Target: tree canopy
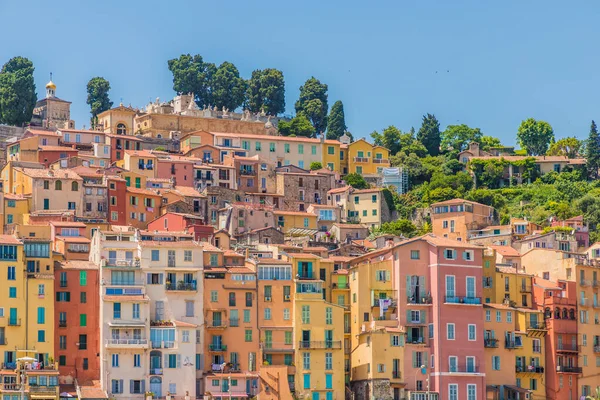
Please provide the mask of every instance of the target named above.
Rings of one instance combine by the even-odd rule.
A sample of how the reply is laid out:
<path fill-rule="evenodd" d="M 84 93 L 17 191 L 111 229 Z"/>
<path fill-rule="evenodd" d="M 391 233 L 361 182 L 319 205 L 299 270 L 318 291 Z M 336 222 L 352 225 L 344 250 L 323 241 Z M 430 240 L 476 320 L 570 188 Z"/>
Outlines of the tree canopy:
<path fill-rule="evenodd" d="M 302 136 L 309 137 L 313 136 L 314 128 L 310 122 L 305 115 L 299 114 L 288 122 L 280 120 L 278 124 L 279 134 L 286 136 Z"/>
<path fill-rule="evenodd" d="M 366 189 L 370 187 L 369 185 L 363 177 L 363 176 L 357 173 L 350 173 L 344 177 L 345 182 L 349 185 L 356 189 Z"/>
<path fill-rule="evenodd" d="M 544 121 L 537 121 L 532 118 L 528 118 L 521 123 L 517 133 L 517 138 L 522 148 L 526 150 L 528 155 L 538 156 L 543 155 L 548 151 L 550 144 L 554 142 L 554 133 L 550 124 Z"/>
<path fill-rule="evenodd" d="M 370 134 L 371 138 L 374 140 L 374 144 L 388 148 L 391 155 L 395 155 L 400 152 L 407 154 L 407 155 L 413 153 L 420 157 L 424 157 L 427 153 L 427 149 L 414 137 L 414 133 L 413 131 L 405 133 L 402 132 L 396 127 L 392 125 L 383 130 L 382 133 L 375 131 Z"/>
<path fill-rule="evenodd" d="M 502 145 L 500 139 L 490 136 L 484 135 L 479 139 L 480 149 L 484 151 L 489 151 L 490 148 L 495 147 L 501 147 Z"/>
<path fill-rule="evenodd" d="M 173 90 L 179 93 L 194 93 L 196 104 L 200 107 L 207 106 L 213 104 L 212 90 L 212 86 L 213 77 L 217 69 L 214 63 L 206 63 L 200 55 L 183 54 L 179 58 L 168 60 L 168 67 L 173 75 Z"/>
<path fill-rule="evenodd" d="M 430 155 L 435 156 L 439 154 L 441 141 L 440 130 L 440 124 L 435 115 L 427 113 L 429 114 L 424 115 L 422 120 L 422 124 L 417 134 L 417 138 L 425 147 Z"/>
<path fill-rule="evenodd" d="M 322 84 L 318 79 L 311 77 L 300 88 L 300 95 L 295 104 L 295 109 L 298 114 L 302 114 L 306 116 L 312 124 L 316 133 L 325 132 L 327 125 L 328 97 L 328 87 L 326 84 Z"/>
<path fill-rule="evenodd" d="M 600 136 L 597 129 L 595 122 L 592 120 L 589 133 L 588 138 L 586 142 L 586 151 L 587 167 L 589 176 L 594 179 L 598 179 L 598 172 L 600 168 Z"/>
<path fill-rule="evenodd" d="M 454 150 L 459 152 L 465 150 L 470 142 L 480 142 L 483 135 L 479 128 L 471 128 L 465 124 L 459 125 L 449 125 L 441 134 L 441 148 L 444 150 Z"/>
<path fill-rule="evenodd" d="M 97 123 L 97 115 L 110 109 L 113 104 L 109 97 L 110 85 L 109 81 L 102 77 L 95 77 L 90 79 L 87 85 L 87 99 L 86 103 L 90 106 L 91 118 L 91 126 L 95 127 Z"/>
<path fill-rule="evenodd" d="M 259 112 L 263 109 L 269 115 L 276 115 L 285 111 L 285 86 L 283 73 L 276 69 L 256 70 L 252 72 L 252 76 L 248 82 L 246 107 L 251 111 L 255 113 Z"/>
<path fill-rule="evenodd" d="M 212 79 L 212 95 L 215 106 L 219 109 L 225 108 L 232 111 L 238 108 L 244 103 L 246 94 L 247 83 L 244 79 L 240 77 L 239 71 L 235 65 L 229 62 L 223 62 L 217 69 Z"/>
<path fill-rule="evenodd" d="M 34 71 L 33 63 L 29 59 L 19 56 L 11 59 L 5 63 L 0 71 L 0 123 L 11 125 L 23 125 L 31 121 L 33 112 L 37 99 L 36 88 L 33 75 Z"/>
<path fill-rule="evenodd" d="M 312 161 L 310 165 L 310 170 L 319 170 L 323 168 L 322 163 L 317 161 Z"/>
<path fill-rule="evenodd" d="M 552 156 L 565 156 L 569 158 L 575 158 L 579 156 L 582 148 L 583 142 L 574 137 L 568 137 L 559 140 L 551 145 L 545 155 Z"/>
<path fill-rule="evenodd" d="M 333 105 L 331 108 L 328 119 L 327 132 L 326 138 L 332 140 L 336 140 L 340 137 L 346 132 L 347 128 L 345 121 L 344 109 L 342 101 L 338 100 Z"/>

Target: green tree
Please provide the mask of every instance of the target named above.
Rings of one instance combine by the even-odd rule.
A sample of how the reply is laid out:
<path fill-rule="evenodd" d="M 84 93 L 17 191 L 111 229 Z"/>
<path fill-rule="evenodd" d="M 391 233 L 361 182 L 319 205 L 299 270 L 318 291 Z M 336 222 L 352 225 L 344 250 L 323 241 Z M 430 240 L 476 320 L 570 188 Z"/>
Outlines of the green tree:
<path fill-rule="evenodd" d="M 459 152 L 465 150 L 470 142 L 477 142 L 479 143 L 483 135 L 479 128 L 471 128 L 465 124 L 459 125 L 449 125 L 441 134 L 441 148 L 444 150 L 454 150 Z"/>
<path fill-rule="evenodd" d="M 36 88 L 33 75 L 34 71 L 33 63 L 29 59 L 19 56 L 11 59 L 5 63 L 0 71 L 0 123 L 11 125 L 22 125 L 31 121 L 33 110 L 37 100 Z"/>
<path fill-rule="evenodd" d="M 370 187 L 369 185 L 363 177 L 363 176 L 357 173 L 350 173 L 344 177 L 345 182 L 349 185 L 356 189 L 366 189 Z"/>
<path fill-rule="evenodd" d="M 327 92 L 329 87 L 325 84 L 323 84 L 317 79 L 311 76 L 300 88 L 300 94 L 299 98 L 295 104 L 295 109 L 298 114 L 304 114 L 311 122 L 317 133 L 324 132 L 327 126 L 328 96 Z"/>
<path fill-rule="evenodd" d="M 310 170 L 319 170 L 323 168 L 322 163 L 317 161 L 313 161 L 315 162 L 311 162 L 310 166 Z"/>
<path fill-rule="evenodd" d="M 532 118 L 528 118 L 521 123 L 517 133 L 517 138 L 521 147 L 527 150 L 527 154 L 530 155 L 537 156 L 545 154 L 548 149 L 550 144 L 554 142 L 554 133 L 550 124 L 544 121 L 537 121 Z"/>
<path fill-rule="evenodd" d="M 439 122 L 434 115 L 429 113 L 423 116 L 422 124 L 417 134 L 417 138 L 425 147 L 430 155 L 435 156 L 439 154 L 441 141 L 440 130 L 440 126 Z"/>
<path fill-rule="evenodd" d="M 479 143 L 480 145 L 480 149 L 484 151 L 489 151 L 490 148 L 495 147 L 501 147 L 502 145 L 500 139 L 491 136 L 483 135 L 480 139 Z"/>
<path fill-rule="evenodd" d="M 217 69 L 213 77 L 212 86 L 212 93 L 214 105 L 219 109 L 225 108 L 232 111 L 238 108 L 244 103 L 246 94 L 247 83 L 244 79 L 240 77 L 239 71 L 235 65 L 229 62 L 223 62 Z"/>
<path fill-rule="evenodd" d="M 179 58 L 168 60 L 168 67 L 173 75 L 173 90 L 179 93 L 194 93 L 196 104 L 200 107 L 208 106 L 213 103 L 212 90 L 212 86 L 213 77 L 216 72 L 216 66 L 212 63 L 206 63 L 200 55 L 183 54 Z"/>
<path fill-rule="evenodd" d="M 346 132 L 347 128 L 345 122 L 345 118 L 343 104 L 340 100 L 335 102 L 331 108 L 328 119 L 327 132 L 326 138 L 332 140 L 336 140 L 340 137 Z"/>
<path fill-rule="evenodd" d="M 565 156 L 569 158 L 574 158 L 578 157 L 582 147 L 582 142 L 574 137 L 568 137 L 559 140 L 552 144 L 546 153 L 546 155 L 551 156 Z"/>
<path fill-rule="evenodd" d="M 390 150 L 391 155 L 395 155 L 401 151 L 408 155 L 409 154 L 413 153 L 420 157 L 426 156 L 427 150 L 422 143 L 415 139 L 413 131 L 404 133 L 394 126 L 392 125 L 383 130 L 382 133 L 375 131 L 371 133 L 371 137 L 374 141 L 374 144 L 385 147 Z"/>
<path fill-rule="evenodd" d="M 275 69 L 267 69 L 263 70 L 254 70 L 248 83 L 247 96 L 247 108 L 252 112 L 256 113 L 264 109 L 265 113 L 274 116 L 285 111 L 285 85 L 283 73 L 279 70 Z"/>
<path fill-rule="evenodd" d="M 92 128 L 96 126 L 97 122 L 97 115 L 110 109 L 114 103 L 109 99 L 110 82 L 102 77 L 95 77 L 90 79 L 87 85 L 87 99 L 86 103 L 90 106 L 91 118 L 90 120 Z"/>
<path fill-rule="evenodd" d="M 406 237 L 410 237 L 414 236 L 417 232 L 417 228 L 410 220 L 404 219 L 400 219 L 395 221 L 387 222 L 383 223 L 379 229 L 375 229 L 373 233 L 374 235 L 386 233 L 396 235 L 401 235 Z"/>
<path fill-rule="evenodd" d="M 589 176 L 594 179 L 598 179 L 600 166 L 600 137 L 595 123 L 592 119 L 589 135 L 586 144 L 586 151 L 587 167 Z"/>
<path fill-rule="evenodd" d="M 285 136 L 302 136 L 309 137 L 313 136 L 314 131 L 314 127 L 310 122 L 305 115 L 299 114 L 288 122 L 281 120 L 279 121 L 278 126 L 279 133 Z"/>

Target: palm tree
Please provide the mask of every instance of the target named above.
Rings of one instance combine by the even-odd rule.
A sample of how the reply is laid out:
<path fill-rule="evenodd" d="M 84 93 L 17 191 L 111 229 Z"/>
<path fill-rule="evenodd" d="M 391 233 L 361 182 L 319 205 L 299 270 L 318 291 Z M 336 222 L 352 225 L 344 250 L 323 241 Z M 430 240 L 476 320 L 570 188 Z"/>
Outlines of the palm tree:
<path fill-rule="evenodd" d="M 600 400 L 600 386 L 597 386 L 596 389 L 596 393 L 593 397 L 588 395 L 585 399 L 588 400 Z"/>

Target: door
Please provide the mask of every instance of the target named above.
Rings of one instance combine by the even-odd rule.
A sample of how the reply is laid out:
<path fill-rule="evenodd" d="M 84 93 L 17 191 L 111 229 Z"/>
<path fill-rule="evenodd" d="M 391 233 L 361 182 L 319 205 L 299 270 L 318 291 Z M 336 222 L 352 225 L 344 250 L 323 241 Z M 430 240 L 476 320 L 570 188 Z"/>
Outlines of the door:
<path fill-rule="evenodd" d="M 308 330 L 303 330 L 302 333 L 302 347 L 307 348 L 310 346 L 310 331 Z"/>
<path fill-rule="evenodd" d="M 331 330 L 325 330 L 325 337 L 326 347 L 328 348 L 332 348 L 333 344 L 333 331 Z"/>
<path fill-rule="evenodd" d="M 12 325 L 16 325 L 18 320 L 17 308 L 10 308 L 9 315 L 9 324 Z"/>
<path fill-rule="evenodd" d="M 160 377 L 151 377 L 150 380 L 150 391 L 154 394 L 153 398 L 161 398 L 162 396 L 162 381 Z"/>

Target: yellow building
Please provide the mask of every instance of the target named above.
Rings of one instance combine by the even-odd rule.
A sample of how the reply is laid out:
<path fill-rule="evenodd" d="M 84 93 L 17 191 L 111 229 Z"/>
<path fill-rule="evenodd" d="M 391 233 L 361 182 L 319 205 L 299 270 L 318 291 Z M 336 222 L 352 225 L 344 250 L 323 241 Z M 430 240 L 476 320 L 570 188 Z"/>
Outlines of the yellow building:
<path fill-rule="evenodd" d="M 397 297 L 392 286 L 392 260 L 388 259 L 381 261 L 376 257 L 369 259 L 362 259 L 359 264 L 352 265 L 350 269 L 351 315 L 351 324 L 353 335 L 351 335 L 351 389 L 360 398 L 401 398 L 404 394 L 404 386 L 403 375 L 405 332 L 398 325 Z M 381 309 L 381 300 L 389 301 L 388 309 Z"/>
<path fill-rule="evenodd" d="M 3 370 L 15 370 L 19 359 L 26 357 L 33 358 L 44 365 L 48 372 L 55 368 L 54 357 L 54 262 L 49 238 L 20 239 L 12 235 L 0 235 L 0 266 L 6 274 L 3 279 L 5 286 L 0 295 L 0 303 L 2 307 L 4 317 L 0 329 L 0 343 L 5 345 L 10 344 L 10 348 L 0 354 L 1 361 L 5 367 Z M 56 398 L 58 393 L 50 398 Z"/>
<path fill-rule="evenodd" d="M 272 212 L 276 218 L 277 226 L 285 233 L 290 233 L 294 229 L 305 230 L 307 229 L 316 231 L 317 227 L 317 215 L 313 213 L 277 210 Z"/>
<path fill-rule="evenodd" d="M 516 314 L 516 323 L 515 332 L 520 333 L 521 340 L 520 347 L 515 342 L 515 360 L 516 386 L 530 390 L 532 395 L 531 399 L 546 399 L 546 394 L 544 381 L 545 363 L 545 338 L 547 331 L 542 312 L 537 310 L 519 308 L 515 310 Z"/>
<path fill-rule="evenodd" d="M 4 228 L 3 233 L 10 234 L 15 226 L 24 223 L 25 215 L 29 214 L 30 200 L 30 196 L 16 195 L 7 192 L 4 196 Z"/>
<path fill-rule="evenodd" d="M 371 189 L 351 190 L 346 203 L 346 218 L 348 222 L 359 222 L 366 225 L 371 228 L 379 227 L 383 222 L 387 222 L 389 218 L 389 209 L 383 195 L 381 188 L 369 188 Z"/>
<path fill-rule="evenodd" d="M 383 147 L 370 144 L 362 138 L 348 145 L 347 155 L 348 173 L 357 173 L 363 175 L 378 174 L 382 173 L 383 168 L 390 167 L 389 154 L 389 150 Z"/>
<path fill-rule="evenodd" d="M 117 165 L 131 172 L 145 176 L 148 178 L 152 178 L 156 177 L 156 162 L 158 158 L 157 156 L 148 151 L 140 150 L 126 150 L 122 161 L 117 162 Z"/>
<path fill-rule="evenodd" d="M 121 135 L 131 135 L 135 134 L 134 129 L 134 118 L 136 114 L 136 111 L 130 107 L 126 107 L 121 103 L 119 106 L 98 114 L 98 125 L 102 130 L 103 132 Z"/>
<path fill-rule="evenodd" d="M 341 171 L 341 167 L 340 164 L 341 160 L 340 151 L 340 143 L 335 141 L 328 141 L 322 144 L 322 156 L 323 160 L 322 162 L 322 166 L 332 171 Z"/>
<path fill-rule="evenodd" d="M 532 306 L 532 275 L 526 274 L 509 267 L 495 267 L 495 276 L 492 281 L 494 292 L 491 303 L 501 303 L 508 299 L 510 300 L 510 305 L 514 307 L 520 307 L 527 308 Z"/>
<path fill-rule="evenodd" d="M 514 330 L 515 332 L 515 311 L 509 307 L 502 304 L 484 304 L 484 336 L 486 383 L 488 387 L 488 392 L 491 388 L 499 390 L 493 397 L 488 393 L 488 398 L 498 399 L 506 396 L 500 396 L 500 391 L 507 390 L 502 385 L 516 386 L 515 360 L 516 356 L 514 351 L 515 347 Z"/>
<path fill-rule="evenodd" d="M 338 305 L 327 302 L 323 299 L 323 282 L 319 280 L 309 280 L 298 278 L 295 282 L 296 288 L 294 302 L 294 326 L 296 370 L 295 391 L 298 398 L 318 400 L 324 400 L 343 399 L 345 395 L 343 337 L 343 331 L 337 328 L 342 324 L 344 316 L 344 308 Z"/>
<path fill-rule="evenodd" d="M 344 331 L 344 339 L 343 344 L 345 357 L 344 360 L 344 364 L 345 380 L 346 384 L 350 384 L 350 371 L 351 361 L 350 357 L 351 349 L 351 330 L 350 297 L 351 299 L 350 286 L 348 280 L 348 269 L 335 268 L 341 264 L 336 265 L 336 261 L 334 258 L 334 270 L 331 276 L 331 302 L 332 302 L 344 308 L 344 323 L 343 327 Z"/>

